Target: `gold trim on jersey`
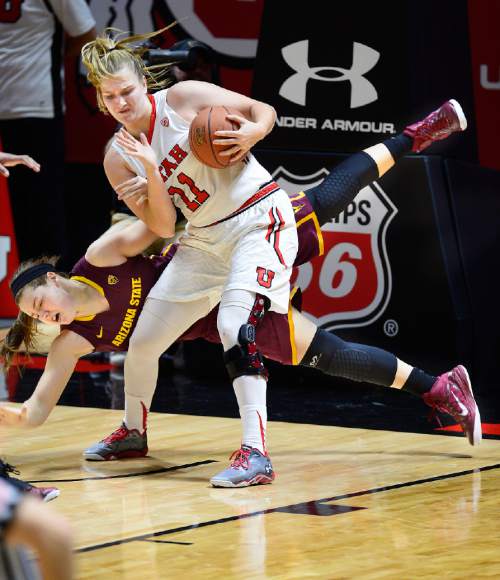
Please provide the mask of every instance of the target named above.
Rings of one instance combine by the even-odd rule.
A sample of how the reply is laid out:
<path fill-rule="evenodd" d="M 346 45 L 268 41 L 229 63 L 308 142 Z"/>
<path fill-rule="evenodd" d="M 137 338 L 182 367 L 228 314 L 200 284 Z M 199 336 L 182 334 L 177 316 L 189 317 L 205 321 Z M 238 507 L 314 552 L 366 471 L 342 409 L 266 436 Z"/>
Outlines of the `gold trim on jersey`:
<path fill-rule="evenodd" d="M 324 241 L 321 229 L 316 215 L 314 211 L 295 223 L 297 228 L 306 221 L 310 219 L 313 220 L 318 238 L 319 253 L 317 254 L 320 256 L 324 254 Z"/>
<path fill-rule="evenodd" d="M 166 256 L 171 247 L 172 247 L 173 243 L 171 243 L 161 252 L 161 256 Z"/>
<path fill-rule="evenodd" d="M 288 314 L 289 334 L 290 343 L 291 347 L 292 359 L 292 365 L 298 365 L 297 356 L 297 351 L 295 339 L 295 329 L 293 319 L 293 313 L 292 300 L 294 296 L 298 289 L 297 287 L 294 287 L 290 294 Z"/>
<path fill-rule="evenodd" d="M 103 289 L 100 285 L 93 281 L 85 277 L 81 276 L 71 276 L 70 279 L 75 280 L 81 282 L 90 286 L 96 290 L 104 297 L 106 297 Z M 80 321 L 90 321 L 94 319 L 96 315 L 94 315 L 75 317 L 75 320 Z"/>
<path fill-rule="evenodd" d="M 290 201 L 295 201 L 301 199 L 305 197 L 305 192 L 301 191 L 296 196 L 292 197 L 290 197 Z"/>

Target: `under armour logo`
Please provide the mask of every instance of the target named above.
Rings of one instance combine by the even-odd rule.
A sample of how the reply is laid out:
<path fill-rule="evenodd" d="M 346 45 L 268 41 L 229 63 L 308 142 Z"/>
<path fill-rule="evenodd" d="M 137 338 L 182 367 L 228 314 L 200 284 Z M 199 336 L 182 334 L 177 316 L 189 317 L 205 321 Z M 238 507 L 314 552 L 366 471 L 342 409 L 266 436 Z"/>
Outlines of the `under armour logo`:
<path fill-rule="evenodd" d="M 309 40 L 303 40 L 287 46 L 282 49 L 283 58 L 292 69 L 297 71 L 283 83 L 278 94 L 286 99 L 297 104 L 305 106 L 306 98 L 307 83 L 311 79 L 327 82 L 342 82 L 347 81 L 351 83 L 351 91 L 350 108 L 357 108 L 377 100 L 378 94 L 373 84 L 362 76 L 375 66 L 379 59 L 380 53 L 365 45 L 355 42 L 353 44 L 353 52 L 352 67 L 348 69 L 327 66 L 315 67 L 310 67 L 308 63 L 308 54 Z M 333 78 L 320 75 L 324 71 L 337 71 L 341 76 Z"/>

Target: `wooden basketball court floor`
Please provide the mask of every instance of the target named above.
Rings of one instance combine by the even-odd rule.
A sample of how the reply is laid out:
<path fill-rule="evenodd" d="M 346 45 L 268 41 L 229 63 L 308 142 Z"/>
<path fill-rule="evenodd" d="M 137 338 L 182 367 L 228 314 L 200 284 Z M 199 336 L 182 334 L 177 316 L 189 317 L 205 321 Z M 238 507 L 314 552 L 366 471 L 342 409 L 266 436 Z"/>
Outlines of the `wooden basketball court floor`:
<path fill-rule="evenodd" d="M 485 440 L 478 449 L 470 447 L 463 437 L 407 433 L 279 422 L 269 423 L 269 448 L 278 477 L 272 485 L 238 489 L 213 489 L 209 483 L 210 476 L 227 466 L 227 457 L 240 439 L 240 425 L 237 419 L 151 413 L 149 425 L 149 458 L 103 463 L 83 461 L 82 450 L 114 429 L 121 420 L 123 411 L 59 406 L 44 427 L 18 435 L 3 433 L 7 461 L 16 465 L 25 479 L 41 484 L 53 484 L 61 489 L 60 497 L 49 504 L 72 521 L 76 539 L 77 578 L 146 580 L 161 578 L 245 579 L 278 578 L 366 579 L 461 578 L 500 578 L 500 440 Z"/>

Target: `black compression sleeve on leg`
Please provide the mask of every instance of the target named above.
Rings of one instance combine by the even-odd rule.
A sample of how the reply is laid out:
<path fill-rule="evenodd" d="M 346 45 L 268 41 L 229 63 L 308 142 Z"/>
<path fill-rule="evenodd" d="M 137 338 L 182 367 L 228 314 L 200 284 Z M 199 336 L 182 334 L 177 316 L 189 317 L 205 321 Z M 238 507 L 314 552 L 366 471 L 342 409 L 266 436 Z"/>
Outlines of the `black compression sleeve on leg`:
<path fill-rule="evenodd" d="M 393 354 L 378 348 L 360 344 L 346 342 L 335 335 L 322 329 L 318 329 L 309 347 L 300 364 L 318 369 L 327 374 L 341 377 L 360 382 L 369 382 L 388 387 L 393 384 L 397 369 L 397 359 Z"/>
<path fill-rule="evenodd" d="M 411 152 L 413 143 L 413 139 L 402 133 L 383 142 L 383 143 L 387 148 L 390 152 L 395 162 L 396 161 L 406 154 Z"/>
<path fill-rule="evenodd" d="M 403 386 L 402 389 L 407 391 L 415 395 L 420 396 L 427 392 L 431 390 L 432 387 L 437 379 L 437 377 L 428 374 L 414 366 L 407 380 Z"/>
<path fill-rule="evenodd" d="M 355 197 L 361 189 L 378 178 L 378 170 L 377 165 L 370 155 L 364 152 L 360 152 L 351 156 L 333 169 L 320 185 L 310 189 L 305 192 L 318 218 L 320 225 L 327 223 L 340 214 Z"/>

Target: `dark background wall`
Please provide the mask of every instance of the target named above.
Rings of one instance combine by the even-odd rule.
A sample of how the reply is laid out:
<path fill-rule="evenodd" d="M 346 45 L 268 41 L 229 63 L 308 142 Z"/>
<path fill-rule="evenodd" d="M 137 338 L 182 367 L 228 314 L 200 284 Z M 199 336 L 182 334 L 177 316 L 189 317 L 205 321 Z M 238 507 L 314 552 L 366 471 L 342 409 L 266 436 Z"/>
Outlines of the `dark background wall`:
<path fill-rule="evenodd" d="M 326 171 L 349 154 L 387 138 L 452 97 L 462 103 L 469 125 L 467 131 L 431 148 L 431 155 L 409 156 L 365 195 L 392 205 L 394 216 L 384 222 L 373 219 L 369 230 L 358 232 L 354 215 L 345 214 L 324 230 L 329 241 L 325 257 L 313 265 L 316 273 L 331 264 L 327 258 L 341 235 L 344 242 L 354 245 L 363 234 L 370 249 L 358 263 L 348 253 L 341 257 L 357 267 L 358 285 L 374 260 L 380 265 L 369 282 L 377 285 L 383 298 L 370 304 L 373 315 L 363 318 L 352 295 L 329 301 L 314 284 L 305 291 L 304 311 L 320 300 L 322 324 L 348 339 L 380 345 L 435 373 L 461 361 L 469 366 L 477 392 L 496 394 L 499 371 L 500 324 L 497 300 L 499 240 L 500 159 L 496 142 L 500 129 L 500 40 L 494 28 L 500 20 L 500 4 L 495 0 L 390 1 L 376 4 L 358 1 L 329 3 L 315 0 L 296 8 L 277 2 L 183 2 L 164 0 L 135 0 L 119 4 L 111 0 L 88 0 L 100 30 L 110 25 L 137 33 L 154 30 L 175 20 L 180 22 L 161 38 L 161 47 L 188 37 L 207 43 L 216 53 L 222 85 L 272 103 L 278 111 L 278 125 L 254 153 L 288 189 L 300 189 L 319 181 Z M 67 94 L 66 135 L 68 220 L 71 231 L 71 252 L 75 260 L 108 224 L 114 196 L 103 175 L 101 163 L 104 145 L 116 127 L 112 121 L 97 111 L 93 89 L 88 85 L 78 60 L 66 62 Z M 223 377 L 225 369 L 212 361 L 218 347 L 186 345 L 187 372 L 194 366 Z M 275 377 L 286 377 L 289 370 L 271 364 Z M 388 332 L 387 320 L 397 322 L 398 333 Z M 81 220 L 90 207 L 93 219 Z M 198 364 L 204 353 L 205 365 Z"/>

